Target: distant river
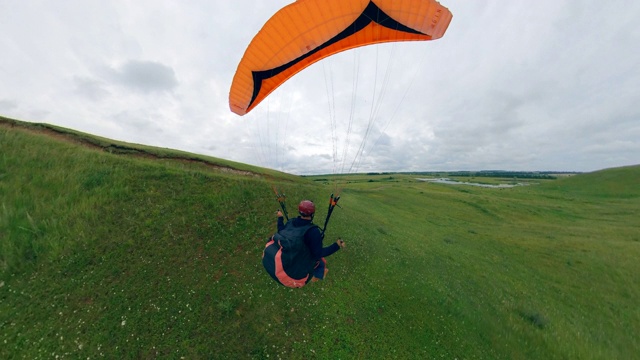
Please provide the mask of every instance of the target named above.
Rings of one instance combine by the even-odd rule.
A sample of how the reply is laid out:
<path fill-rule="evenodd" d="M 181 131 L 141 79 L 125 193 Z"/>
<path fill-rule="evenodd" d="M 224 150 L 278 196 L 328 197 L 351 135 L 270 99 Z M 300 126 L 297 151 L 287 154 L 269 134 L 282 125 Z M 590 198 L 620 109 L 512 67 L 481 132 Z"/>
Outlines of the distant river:
<path fill-rule="evenodd" d="M 499 185 L 486 184 L 467 182 L 461 182 L 453 180 L 446 178 L 417 178 L 418 181 L 437 183 L 455 185 L 466 185 L 482 187 L 489 188 L 511 188 L 517 186 L 525 186 L 530 184 L 525 183 L 509 184 L 497 184 Z"/>

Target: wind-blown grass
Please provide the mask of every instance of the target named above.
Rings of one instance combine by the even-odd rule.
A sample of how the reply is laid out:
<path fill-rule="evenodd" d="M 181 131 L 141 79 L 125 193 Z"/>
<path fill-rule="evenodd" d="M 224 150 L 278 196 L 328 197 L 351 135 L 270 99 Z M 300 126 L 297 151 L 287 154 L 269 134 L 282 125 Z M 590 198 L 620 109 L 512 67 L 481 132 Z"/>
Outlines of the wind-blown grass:
<path fill-rule="evenodd" d="M 633 184 L 640 174 L 639 166 L 615 169 L 550 181 L 533 186 L 499 190 L 415 182 L 407 175 L 386 182 L 344 181 L 341 204 L 329 226 L 327 242 L 342 236 L 348 247 L 328 259 L 330 272 L 326 280 L 294 291 L 277 285 L 265 274 L 260 261 L 264 241 L 274 230 L 276 204 L 270 186 L 274 183 L 286 191 L 290 205 L 305 197 L 318 203 L 317 223 L 322 221 L 331 187 L 305 179 L 265 174 L 253 167 L 252 174 L 235 173 L 172 159 L 126 155 L 0 125 L 0 261 L 0 358 L 157 358 L 478 358 L 587 359 L 632 358 L 640 352 L 640 307 L 639 261 L 640 195 Z"/>

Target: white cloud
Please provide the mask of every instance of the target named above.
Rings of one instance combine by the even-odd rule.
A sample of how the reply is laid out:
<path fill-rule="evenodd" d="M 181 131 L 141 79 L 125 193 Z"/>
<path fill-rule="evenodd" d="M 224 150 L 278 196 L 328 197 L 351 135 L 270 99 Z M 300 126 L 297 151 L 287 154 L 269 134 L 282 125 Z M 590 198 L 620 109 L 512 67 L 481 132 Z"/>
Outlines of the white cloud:
<path fill-rule="evenodd" d="M 490 1 L 477 3 L 441 2 L 455 14 L 446 35 L 438 41 L 381 45 L 345 52 L 307 68 L 273 93 L 250 114 L 239 118 L 228 109 L 228 91 L 237 65 L 252 37 L 273 13 L 291 1 L 206 1 L 176 2 L 74 1 L 50 2 L 27 0 L 0 3 L 0 113 L 20 119 L 47 122 L 124 141 L 181 149 L 297 173 L 325 173 L 351 167 L 356 151 L 371 125 L 361 160 L 353 165 L 360 171 L 508 169 L 591 170 L 640 162 L 640 112 L 636 104 L 640 86 L 640 26 L 636 20 L 640 4 L 624 0 L 602 1 L 545 0 L 532 3 Z"/>

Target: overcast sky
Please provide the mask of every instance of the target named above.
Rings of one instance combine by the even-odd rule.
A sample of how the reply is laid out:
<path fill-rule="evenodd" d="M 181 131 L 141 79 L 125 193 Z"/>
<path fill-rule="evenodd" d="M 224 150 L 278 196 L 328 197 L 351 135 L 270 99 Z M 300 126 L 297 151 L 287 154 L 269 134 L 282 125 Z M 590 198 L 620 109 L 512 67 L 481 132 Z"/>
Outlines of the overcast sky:
<path fill-rule="evenodd" d="M 276 11 L 292 1 L 266 0 L 115 1 L 89 0 L 0 0 L 0 114 L 21 120 L 53 124 L 122 141 L 183 150 L 300 174 L 358 171 L 477 170 L 481 169 L 587 171 L 640 163 L 640 2 L 631 0 L 441 1 L 454 15 L 445 37 L 435 41 L 378 45 L 345 52 L 314 64 L 292 78 L 250 113 L 240 118 L 229 110 L 228 93 L 236 67 L 253 36 Z M 362 156 L 355 157 L 368 126 L 369 130 Z"/>

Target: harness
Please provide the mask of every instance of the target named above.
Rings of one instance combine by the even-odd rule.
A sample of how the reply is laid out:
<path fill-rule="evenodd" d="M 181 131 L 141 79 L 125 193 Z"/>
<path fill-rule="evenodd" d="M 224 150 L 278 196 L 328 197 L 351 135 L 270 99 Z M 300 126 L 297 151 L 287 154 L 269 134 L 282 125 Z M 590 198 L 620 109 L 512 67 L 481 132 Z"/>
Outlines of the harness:
<path fill-rule="evenodd" d="M 285 286 L 294 288 L 301 287 L 311 280 L 315 261 L 308 246 L 304 242 L 305 233 L 318 225 L 313 224 L 309 224 L 297 227 L 293 225 L 293 221 L 288 221 L 283 229 L 273 235 L 271 239 L 266 245 L 263 254 L 263 265 L 272 278 Z"/>
<path fill-rule="evenodd" d="M 283 229 L 274 234 L 265 246 L 262 259 L 263 265 L 272 278 L 284 286 L 295 288 L 301 287 L 312 280 L 314 266 L 316 265 L 316 261 L 313 257 L 309 248 L 304 242 L 305 234 L 313 228 L 319 228 L 323 239 L 332 213 L 340 198 L 331 193 L 328 209 L 323 228 L 312 223 L 297 227 L 293 225 L 294 221 L 289 221 L 288 213 L 286 207 L 286 198 L 285 194 L 280 194 L 274 185 L 273 188 L 277 200 L 287 221 Z"/>

